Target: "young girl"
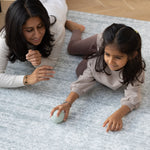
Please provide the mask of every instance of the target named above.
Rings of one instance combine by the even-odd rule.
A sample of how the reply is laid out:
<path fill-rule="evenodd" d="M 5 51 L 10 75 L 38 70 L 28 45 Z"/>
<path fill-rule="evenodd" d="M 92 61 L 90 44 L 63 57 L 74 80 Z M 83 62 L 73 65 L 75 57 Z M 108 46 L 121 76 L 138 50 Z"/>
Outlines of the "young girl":
<path fill-rule="evenodd" d="M 141 93 L 140 89 L 142 84 L 144 81 L 144 77 L 145 63 L 142 58 L 141 53 L 141 38 L 139 34 L 134 30 L 130 27 L 123 24 L 113 24 L 106 28 L 102 34 L 98 34 L 84 40 L 81 40 L 81 35 L 84 30 L 84 26 L 73 23 L 68 25 L 73 31 L 72 37 L 68 47 L 68 52 L 73 55 L 77 55 L 86 56 L 88 55 L 87 59 L 84 59 L 78 66 L 76 72 L 79 77 L 77 81 L 73 82 L 71 86 L 71 92 L 63 104 L 56 106 L 51 112 L 51 116 L 53 115 L 54 111 L 58 110 L 57 117 L 63 109 L 65 113 L 64 121 L 66 120 L 69 114 L 70 108 L 74 101 L 93 87 L 96 82 L 103 84 L 112 89 L 115 90 L 124 85 L 126 86 L 125 91 L 125 96 L 121 100 L 121 107 L 105 120 L 103 127 L 104 127 L 108 124 L 106 131 L 116 131 L 121 129 L 123 124 L 121 118 L 131 111 L 139 106 L 140 102 Z"/>
<path fill-rule="evenodd" d="M 32 85 L 38 82 L 45 80 L 49 80 L 50 77 L 53 77 L 54 71 L 52 70 L 56 63 L 62 46 L 65 34 L 65 26 L 67 10 L 66 0 L 41 0 L 43 4 L 38 0 L 16 0 L 8 9 L 5 20 L 5 25 L 0 34 L 0 87 L 9 87 L 7 88 L 19 87 L 27 85 Z M 36 68 L 32 74 L 26 75 L 14 75 L 6 74 L 5 72 L 8 62 L 9 61 L 13 63 L 17 60 L 22 61 L 27 61 L 31 63 Z"/>

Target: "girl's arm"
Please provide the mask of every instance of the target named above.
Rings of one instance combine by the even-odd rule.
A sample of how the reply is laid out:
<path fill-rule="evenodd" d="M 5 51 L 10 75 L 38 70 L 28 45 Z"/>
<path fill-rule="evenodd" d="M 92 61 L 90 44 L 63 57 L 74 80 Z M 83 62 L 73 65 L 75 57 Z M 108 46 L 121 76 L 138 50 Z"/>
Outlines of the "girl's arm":
<path fill-rule="evenodd" d="M 108 132 L 109 130 L 113 131 L 117 131 L 122 129 L 123 125 L 122 120 L 122 118 L 130 112 L 130 108 L 128 106 L 124 105 L 121 106 L 121 107 L 110 116 L 109 116 L 103 124 L 103 128 L 104 127 L 108 124 L 106 131 Z"/>
<path fill-rule="evenodd" d="M 124 96 L 121 100 L 121 105 L 126 105 L 130 108 L 131 112 L 132 110 L 138 108 L 140 104 L 141 100 L 141 89 L 144 82 L 145 76 L 145 72 L 143 71 L 139 77 L 139 81 L 135 81 L 133 85 L 131 84 L 129 84 L 126 88 L 124 92 Z M 143 82 L 138 82 L 141 81 Z"/>
<path fill-rule="evenodd" d="M 108 125 L 106 131 L 108 132 L 109 130 L 114 131 L 120 130 L 122 127 L 123 126 L 122 119 L 124 116 L 134 109 L 135 109 L 139 106 L 141 99 L 141 89 L 142 83 L 138 81 L 135 81 L 133 85 L 129 84 L 125 90 L 125 97 L 121 99 L 121 102 L 122 106 L 110 116 L 107 118 L 103 125 L 104 128 L 108 123 Z M 143 82 L 144 82 L 144 70 L 139 77 L 139 80 Z"/>
<path fill-rule="evenodd" d="M 58 115 L 57 113 L 58 117 L 60 113 L 63 109 L 65 113 L 65 117 L 64 120 L 66 120 L 69 114 L 69 111 L 72 104 L 78 97 L 79 99 L 79 96 L 85 93 L 95 85 L 96 81 L 95 81 L 91 70 L 91 66 L 90 68 L 92 62 L 94 61 L 92 59 L 89 64 L 89 62 L 88 60 L 87 69 L 82 73 L 84 74 L 80 76 L 77 81 L 73 82 L 71 86 L 71 92 L 63 104 L 59 105 L 52 109 L 51 113 L 50 114 L 51 117 L 55 111 L 58 110 Z"/>

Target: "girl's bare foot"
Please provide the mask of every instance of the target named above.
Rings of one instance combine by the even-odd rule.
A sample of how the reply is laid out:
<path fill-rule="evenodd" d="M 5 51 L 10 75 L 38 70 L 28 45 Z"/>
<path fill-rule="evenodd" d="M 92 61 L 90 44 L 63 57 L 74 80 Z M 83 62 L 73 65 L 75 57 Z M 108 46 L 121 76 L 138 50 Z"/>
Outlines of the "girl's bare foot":
<path fill-rule="evenodd" d="M 80 30 L 82 33 L 85 29 L 85 27 L 83 25 L 73 22 L 69 20 L 67 20 L 65 24 L 65 26 L 68 30 L 72 31 L 75 30 Z"/>

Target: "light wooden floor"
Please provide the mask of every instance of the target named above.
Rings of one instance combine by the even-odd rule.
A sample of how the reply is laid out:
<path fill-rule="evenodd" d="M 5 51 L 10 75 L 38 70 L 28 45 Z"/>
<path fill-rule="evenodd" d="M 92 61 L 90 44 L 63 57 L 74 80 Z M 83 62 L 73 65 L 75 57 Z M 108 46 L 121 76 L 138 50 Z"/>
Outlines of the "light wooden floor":
<path fill-rule="evenodd" d="M 112 16 L 123 17 L 131 18 L 141 20 L 150 21 L 150 0 L 66 0 L 68 5 L 68 8 L 71 10 L 81 11 L 86 12 L 99 14 Z M 4 19 L 6 11 L 8 7 L 14 0 L 1 0 L 2 8 L 3 13 L 0 13 L 0 29 L 4 24 Z"/>
<path fill-rule="evenodd" d="M 150 0 L 67 0 L 67 1 L 69 8 L 69 9 L 74 10 L 86 12 L 100 14 L 112 16 L 124 17 L 131 18 L 135 19 L 142 20 L 150 21 Z"/>

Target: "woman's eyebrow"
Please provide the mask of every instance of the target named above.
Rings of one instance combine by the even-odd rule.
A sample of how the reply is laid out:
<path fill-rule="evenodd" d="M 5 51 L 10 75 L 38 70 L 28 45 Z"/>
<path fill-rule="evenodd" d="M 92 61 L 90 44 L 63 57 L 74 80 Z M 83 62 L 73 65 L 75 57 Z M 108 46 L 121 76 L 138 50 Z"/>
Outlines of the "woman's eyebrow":
<path fill-rule="evenodd" d="M 23 29 L 32 29 L 34 27 L 23 27 Z"/>
<path fill-rule="evenodd" d="M 43 22 L 41 22 L 37 24 L 37 26 L 42 25 L 43 25 Z M 32 28 L 34 27 L 23 27 L 23 29 L 27 29 Z"/>

